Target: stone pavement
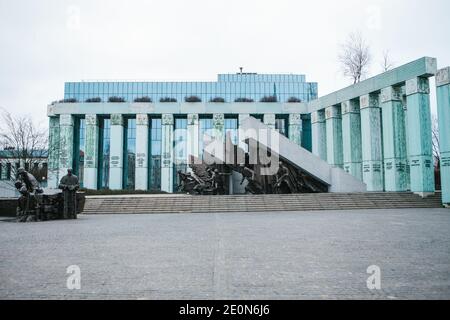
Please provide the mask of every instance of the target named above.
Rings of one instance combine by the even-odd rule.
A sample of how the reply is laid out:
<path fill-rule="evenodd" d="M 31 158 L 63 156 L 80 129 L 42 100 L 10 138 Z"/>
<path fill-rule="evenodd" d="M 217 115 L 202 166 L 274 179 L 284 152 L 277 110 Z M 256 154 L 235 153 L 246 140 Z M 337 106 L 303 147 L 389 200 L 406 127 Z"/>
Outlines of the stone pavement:
<path fill-rule="evenodd" d="M 132 215 L 82 215 L 76 220 L 21 224 L 0 220 L 0 299 L 7 299 L 191 299 L 450 299 L 450 209 L 407 209 L 403 210 L 385 210 L 257 213 Z M 66 288 L 67 268 L 72 264 L 81 268 L 81 290 L 70 290 Z M 365 282 L 370 275 L 365 272 L 371 264 L 381 267 L 381 290 L 369 290 Z"/>

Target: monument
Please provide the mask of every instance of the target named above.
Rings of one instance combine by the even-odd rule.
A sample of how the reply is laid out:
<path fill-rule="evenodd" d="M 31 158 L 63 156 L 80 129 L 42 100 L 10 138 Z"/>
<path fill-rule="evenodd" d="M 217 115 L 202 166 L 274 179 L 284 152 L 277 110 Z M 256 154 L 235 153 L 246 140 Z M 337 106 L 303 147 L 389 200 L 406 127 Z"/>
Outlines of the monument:
<path fill-rule="evenodd" d="M 77 192 L 78 188 L 78 181 L 76 176 L 63 177 L 60 185 L 64 191 L 55 192 L 49 191 L 45 191 L 41 188 L 37 179 L 23 168 L 19 168 L 17 181 L 15 183 L 15 188 L 19 191 L 20 195 L 18 202 L 16 213 L 16 222 L 32 222 L 52 220 L 63 219 L 76 219 L 78 213 L 83 212 L 85 197 L 83 193 Z"/>

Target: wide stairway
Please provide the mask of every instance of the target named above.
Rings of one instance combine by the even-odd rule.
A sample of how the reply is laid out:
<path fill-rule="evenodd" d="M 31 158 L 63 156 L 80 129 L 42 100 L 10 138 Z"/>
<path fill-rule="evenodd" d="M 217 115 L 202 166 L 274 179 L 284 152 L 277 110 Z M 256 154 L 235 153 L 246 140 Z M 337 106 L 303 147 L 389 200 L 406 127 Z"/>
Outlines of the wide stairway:
<path fill-rule="evenodd" d="M 280 211 L 304 211 L 327 210 L 382 209 L 411 208 L 441 208 L 441 194 L 437 193 L 433 196 L 424 199 L 412 193 L 334 193 L 312 194 L 272 195 L 241 195 L 217 196 L 158 195 L 142 196 L 137 195 L 129 196 L 94 196 L 86 197 L 86 202 L 83 214 L 139 214 L 162 213 L 199 213 L 222 212 L 257 212 Z"/>

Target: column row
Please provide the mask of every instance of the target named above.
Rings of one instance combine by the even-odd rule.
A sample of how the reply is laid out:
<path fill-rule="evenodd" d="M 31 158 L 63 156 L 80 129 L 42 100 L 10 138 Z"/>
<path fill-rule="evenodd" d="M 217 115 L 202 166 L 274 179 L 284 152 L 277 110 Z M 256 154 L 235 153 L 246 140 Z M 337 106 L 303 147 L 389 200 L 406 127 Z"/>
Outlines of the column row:
<path fill-rule="evenodd" d="M 50 117 L 50 145 L 55 146 L 55 152 L 50 152 L 49 167 L 49 185 L 57 186 L 59 178 L 80 159 L 83 170 L 83 186 L 88 189 L 97 189 L 101 180 L 101 186 L 113 189 L 122 189 L 124 185 L 124 171 L 130 158 L 124 150 L 127 146 L 127 118 L 120 114 L 112 114 L 107 118 L 102 118 L 94 114 L 86 114 L 84 118 L 84 149 L 81 156 L 74 158 L 76 144 L 74 130 L 79 130 L 76 126 L 74 115 L 64 114 L 59 117 Z M 137 114 L 135 120 L 135 149 L 133 153 L 134 186 L 138 190 L 146 190 L 149 186 L 149 173 L 151 157 L 149 153 L 149 146 L 150 118 L 148 114 Z M 174 146 L 176 142 L 174 137 L 175 119 L 174 114 L 163 114 L 160 119 L 161 132 L 160 143 L 160 172 L 161 190 L 168 192 L 174 192 L 174 167 L 175 151 Z M 188 114 L 185 125 L 186 133 L 186 146 L 185 150 L 186 158 L 193 156 L 198 157 L 202 155 L 199 142 L 200 131 L 210 129 L 214 137 L 225 142 L 226 132 L 226 118 L 224 114 L 213 114 L 210 119 L 203 122 L 204 129 L 200 128 L 201 117 L 197 114 Z M 286 128 L 292 141 L 301 146 L 303 129 L 301 114 L 291 114 L 284 121 L 288 121 Z M 265 114 L 262 121 L 271 128 L 275 130 L 277 121 L 275 114 Z M 237 130 L 241 124 L 251 114 L 240 114 L 235 117 L 236 124 L 230 124 Z M 245 144 L 240 146 L 245 148 Z"/>
<path fill-rule="evenodd" d="M 444 204 L 450 204 L 450 67 L 447 67 L 438 71 L 436 76 L 437 96 L 437 110 L 438 114 L 439 136 L 440 160 L 441 186 L 442 192 L 442 200 Z"/>
<path fill-rule="evenodd" d="M 412 192 L 418 193 L 424 196 L 434 192 L 434 171 L 431 140 L 431 122 L 429 92 L 429 83 L 427 78 L 417 78 L 406 81 L 403 92 L 402 87 L 388 87 L 383 89 L 378 93 L 371 93 L 349 101 L 317 111 L 312 114 L 313 153 L 333 166 L 342 168 L 349 173 L 366 183 L 368 191 L 405 191 L 410 188 Z"/>

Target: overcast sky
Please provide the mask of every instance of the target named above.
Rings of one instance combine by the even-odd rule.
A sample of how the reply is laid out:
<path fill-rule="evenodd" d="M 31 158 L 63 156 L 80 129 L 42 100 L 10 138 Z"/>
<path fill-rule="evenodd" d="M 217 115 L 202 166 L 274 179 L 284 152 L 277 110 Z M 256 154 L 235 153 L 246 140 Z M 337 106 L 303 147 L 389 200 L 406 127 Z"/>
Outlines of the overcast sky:
<path fill-rule="evenodd" d="M 450 1 L 446 0 L 339 0 L 291 0 L 104 0 L 0 0 L 0 106 L 16 113 L 27 113 L 39 120 L 46 121 L 46 105 L 52 101 L 63 98 L 64 81 L 95 80 L 215 80 L 217 73 L 237 72 L 241 65 L 245 71 L 264 73 L 295 73 L 306 74 L 307 80 L 319 82 L 319 96 L 340 89 L 350 83 L 340 75 L 337 57 L 340 46 L 350 32 L 359 31 L 367 38 L 373 52 L 372 76 L 380 72 L 383 51 L 387 49 L 397 66 L 424 56 L 437 57 L 439 67 L 450 66 Z"/>

